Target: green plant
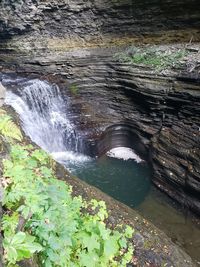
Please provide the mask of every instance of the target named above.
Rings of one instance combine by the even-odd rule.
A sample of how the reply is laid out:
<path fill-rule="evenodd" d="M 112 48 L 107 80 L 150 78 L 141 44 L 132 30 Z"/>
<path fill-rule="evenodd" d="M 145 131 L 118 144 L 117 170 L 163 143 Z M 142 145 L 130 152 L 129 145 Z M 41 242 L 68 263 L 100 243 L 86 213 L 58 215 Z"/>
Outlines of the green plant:
<path fill-rule="evenodd" d="M 132 237 L 133 229 L 129 226 L 118 226 L 112 230 L 106 227 L 106 219 L 108 215 L 104 201 L 91 200 L 87 202 L 79 196 L 72 197 L 72 188 L 63 181 L 57 180 L 50 165 L 51 158 L 45 152 L 30 145 L 26 147 L 20 143 L 11 146 L 10 159 L 3 160 L 4 170 L 4 191 L 3 202 L 4 208 L 8 211 L 3 215 L 2 226 L 4 237 L 3 245 L 4 249 L 4 260 L 7 266 L 12 266 L 20 260 L 31 257 L 36 253 L 41 266 L 51 267 L 91 267 L 124 266 L 131 261 L 133 253 L 133 248 L 128 239 Z"/>
<path fill-rule="evenodd" d="M 186 50 L 184 49 L 180 49 L 175 51 L 167 50 L 166 51 L 160 50 L 155 46 L 149 47 L 145 47 L 139 48 L 141 47 L 132 46 L 122 53 L 115 54 L 115 58 L 122 62 L 128 62 L 134 64 L 143 64 L 156 69 L 157 70 L 161 70 L 174 67 L 180 65 L 180 61 L 186 54 Z"/>
<path fill-rule="evenodd" d="M 22 136 L 21 132 L 17 126 L 15 125 L 11 119 L 11 117 L 7 115 L 6 114 L 4 110 L 0 109 L 0 133 L 6 137 L 8 138 L 12 138 L 17 140 L 20 141 L 22 140 Z"/>
<path fill-rule="evenodd" d="M 42 250 L 42 246 L 36 242 L 34 242 L 35 238 L 27 233 L 22 232 L 18 232 L 15 234 L 11 234 L 7 236 L 5 235 L 3 244 L 5 252 L 5 260 L 8 262 L 8 266 L 12 264 L 15 264 L 16 262 L 26 258 L 30 258 L 33 254 L 33 253 L 38 252 Z M 4 221 L 6 220 L 4 217 Z"/>
<path fill-rule="evenodd" d="M 77 95 L 79 91 L 78 87 L 76 86 L 78 85 L 73 84 L 71 86 L 70 84 L 69 90 L 70 88 L 70 92 L 74 95 Z"/>

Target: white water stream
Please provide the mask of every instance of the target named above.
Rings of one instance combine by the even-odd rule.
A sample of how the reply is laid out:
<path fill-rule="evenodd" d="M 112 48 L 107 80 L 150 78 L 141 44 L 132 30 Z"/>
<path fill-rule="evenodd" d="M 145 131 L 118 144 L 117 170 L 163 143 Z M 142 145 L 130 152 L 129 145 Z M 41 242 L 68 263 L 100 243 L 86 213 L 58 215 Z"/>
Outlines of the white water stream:
<path fill-rule="evenodd" d="M 11 89 L 7 91 L 6 98 L 6 104 L 11 105 L 19 115 L 21 120 L 23 129 L 28 136 L 38 145 L 51 154 L 54 159 L 66 166 L 76 163 L 82 163 L 91 160 L 91 158 L 78 152 L 85 150 L 83 149 L 83 141 L 77 133 L 75 126 L 68 118 L 69 113 L 70 115 L 69 99 L 64 100 L 57 85 L 48 83 L 50 82 L 35 79 L 29 80 L 25 78 L 13 78 L 5 76 L 2 81 L 5 86 Z M 139 163 L 143 160 L 130 148 L 124 147 L 118 147 L 110 150 L 106 155 L 110 157 L 126 160 L 131 159 Z"/>
<path fill-rule="evenodd" d="M 67 161 L 72 162 L 82 162 L 90 160 L 90 158 L 78 152 L 82 145 L 82 140 L 78 136 L 74 125 L 67 117 L 69 110 L 69 103 L 63 99 L 59 90 L 58 86 L 50 84 L 46 81 L 42 81 L 38 79 L 27 80 L 25 79 L 11 79 L 5 78 L 3 81 L 5 87 L 14 87 L 14 92 L 8 89 L 6 96 L 6 104 L 11 105 L 19 115 L 21 120 L 24 132 L 38 145 L 48 152 L 58 161 L 66 164 Z"/>

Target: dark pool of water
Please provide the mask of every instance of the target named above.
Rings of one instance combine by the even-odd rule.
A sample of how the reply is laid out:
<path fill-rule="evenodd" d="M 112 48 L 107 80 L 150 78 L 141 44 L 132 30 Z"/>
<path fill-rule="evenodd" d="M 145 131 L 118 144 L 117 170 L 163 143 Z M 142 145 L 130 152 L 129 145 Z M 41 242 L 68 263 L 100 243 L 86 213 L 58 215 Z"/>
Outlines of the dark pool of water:
<path fill-rule="evenodd" d="M 142 163 L 138 164 L 133 160 L 128 160 L 126 161 L 108 157 L 104 156 L 100 158 L 100 159 L 85 163 L 82 167 L 74 170 L 74 174 L 85 181 L 97 187 L 117 200 L 121 201 L 131 207 L 135 207 L 142 203 L 149 192 L 151 185 L 150 178 L 151 174 L 150 170 L 146 164 Z"/>
<path fill-rule="evenodd" d="M 200 229 L 197 223 L 189 216 L 184 213 L 179 206 L 158 190 L 153 186 L 151 184 L 151 170 L 145 163 L 137 163 L 133 160 L 126 161 L 104 156 L 102 158 L 84 163 L 84 165 L 73 167 L 72 172 L 80 178 L 90 184 L 100 189 L 114 198 L 137 210 L 140 214 L 166 233 L 173 241 L 184 249 L 193 259 L 200 267 Z"/>
<path fill-rule="evenodd" d="M 187 211 L 183 211 L 183 210 L 178 204 L 174 202 L 153 186 L 152 186 L 150 191 L 144 202 L 139 205 L 137 209 L 140 214 L 166 233 L 172 240 L 175 243 L 184 249 L 188 253 L 198 266 L 200 266 L 200 223 L 198 219 L 193 215 Z"/>

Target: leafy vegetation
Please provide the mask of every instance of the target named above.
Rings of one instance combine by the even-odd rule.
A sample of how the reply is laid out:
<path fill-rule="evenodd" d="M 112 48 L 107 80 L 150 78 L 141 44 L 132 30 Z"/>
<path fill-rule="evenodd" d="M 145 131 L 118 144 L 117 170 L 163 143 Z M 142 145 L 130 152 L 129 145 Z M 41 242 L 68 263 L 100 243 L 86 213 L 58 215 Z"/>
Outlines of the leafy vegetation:
<path fill-rule="evenodd" d="M 8 138 L 15 139 L 19 141 L 21 141 L 22 137 L 21 133 L 18 127 L 12 121 L 10 116 L 6 115 L 5 111 L 1 109 L 0 112 L 0 133 Z"/>
<path fill-rule="evenodd" d="M 150 46 L 143 47 L 139 47 L 133 46 L 129 48 L 124 52 L 115 54 L 115 58 L 122 62 L 128 62 L 134 64 L 140 64 L 147 65 L 147 66 L 155 68 L 157 70 L 161 70 L 179 66 L 181 60 L 187 53 L 185 49 L 181 49 L 173 51 L 171 50 L 160 50 L 154 46 L 148 47 Z"/>
<path fill-rule="evenodd" d="M 115 230 L 107 228 L 106 223 L 106 219 L 108 215 L 104 202 L 93 199 L 87 202 L 80 196 L 72 197 L 72 188 L 66 183 L 57 179 L 54 175 L 51 158 L 43 151 L 35 148 L 31 145 L 25 145 L 21 142 L 11 146 L 10 159 L 3 160 L 4 171 L 2 183 L 4 187 L 3 204 L 6 211 L 3 217 L 1 226 L 4 237 L 3 245 L 4 249 L 4 259 L 6 266 L 17 266 L 18 261 L 37 255 L 40 266 L 49 267 L 91 267 L 124 266 L 131 261 L 133 253 L 133 248 L 128 240 L 132 237 L 133 229 L 129 226 L 124 226 L 118 225 Z M 11 137 L 10 131 L 4 131 L 0 124 L 0 133 Z M 0 123 L 4 122 L 3 118 L 0 118 Z M 6 121 L 10 123 L 10 119 Z"/>

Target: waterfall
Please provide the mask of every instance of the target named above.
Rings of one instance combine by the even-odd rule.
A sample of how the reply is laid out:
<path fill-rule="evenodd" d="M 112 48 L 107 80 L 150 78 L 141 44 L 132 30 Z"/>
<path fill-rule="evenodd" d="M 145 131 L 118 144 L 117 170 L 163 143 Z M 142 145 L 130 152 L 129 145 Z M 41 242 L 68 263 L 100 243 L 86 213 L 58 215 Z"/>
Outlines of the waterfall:
<path fill-rule="evenodd" d="M 63 98 L 57 85 L 37 79 L 30 80 L 22 78 L 11 78 L 6 76 L 1 81 L 8 90 L 6 96 L 6 104 L 12 106 L 19 115 L 22 123 L 22 127 L 24 131 L 35 143 L 48 152 L 58 161 L 67 165 L 66 161 L 84 161 L 90 159 L 87 157 L 80 153 L 83 146 L 83 140 L 78 135 L 75 126 L 68 118 L 68 114 L 70 113 L 69 106 L 69 100 Z"/>

